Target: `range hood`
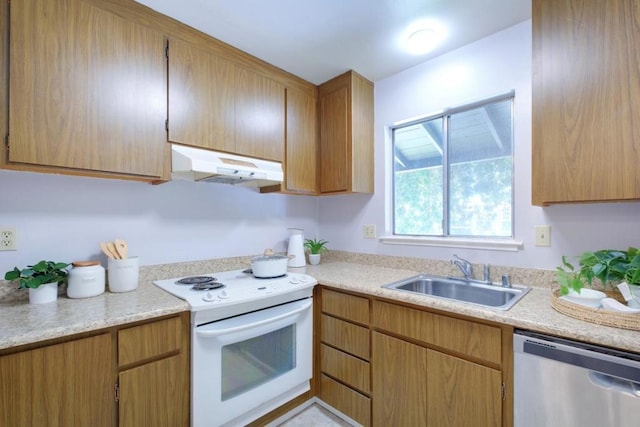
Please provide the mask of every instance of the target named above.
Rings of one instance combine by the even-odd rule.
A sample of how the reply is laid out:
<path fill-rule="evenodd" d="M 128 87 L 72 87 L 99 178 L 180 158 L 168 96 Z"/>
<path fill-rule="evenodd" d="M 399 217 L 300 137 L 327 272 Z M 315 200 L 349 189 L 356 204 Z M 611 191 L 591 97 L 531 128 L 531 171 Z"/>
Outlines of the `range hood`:
<path fill-rule="evenodd" d="M 172 144 L 172 178 L 185 180 L 259 187 L 281 184 L 283 180 L 283 173 L 281 163 L 263 160 L 174 144 Z"/>

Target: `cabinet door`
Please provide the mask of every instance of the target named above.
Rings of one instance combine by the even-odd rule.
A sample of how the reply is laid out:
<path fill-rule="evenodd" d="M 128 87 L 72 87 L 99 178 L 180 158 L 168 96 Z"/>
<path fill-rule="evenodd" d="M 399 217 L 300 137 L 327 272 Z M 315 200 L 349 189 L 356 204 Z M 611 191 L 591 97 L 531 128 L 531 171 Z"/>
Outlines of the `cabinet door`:
<path fill-rule="evenodd" d="M 234 153 L 235 145 L 235 100 L 236 78 L 240 68 L 208 52 L 201 50 L 190 44 L 177 39 L 170 39 L 169 44 L 168 63 L 168 91 L 169 141 L 184 144 Z"/>
<path fill-rule="evenodd" d="M 427 424 L 427 349 L 374 331 L 372 342 L 372 357 L 373 375 L 372 393 L 373 421 L 374 425 L 389 426 L 412 426 L 441 425 L 436 423 L 432 424 Z"/>
<path fill-rule="evenodd" d="M 0 425 L 7 427 L 40 426 L 103 426 L 113 427 L 115 419 L 115 402 L 111 335 L 104 334 L 96 336 L 62 343 L 0 357 L 0 409 Z"/>
<path fill-rule="evenodd" d="M 532 202 L 536 205 L 569 202 L 629 200 L 640 198 L 640 175 L 638 167 L 640 160 L 640 126 L 637 119 L 640 115 L 640 52 L 638 48 L 640 13 L 636 0 L 612 0 L 607 2 L 586 0 L 533 0 L 533 67 Z"/>
<path fill-rule="evenodd" d="M 300 90 L 287 87 L 286 92 L 286 136 L 285 183 L 287 191 L 312 193 L 316 192 L 317 174 L 317 97 L 309 95 Z"/>
<path fill-rule="evenodd" d="M 10 162 L 155 177 L 162 177 L 166 150 L 166 67 L 164 51 L 164 36 L 80 0 L 48 1 L 26 0 L 12 3 L 10 10 L 10 39 L 9 158 Z"/>
<path fill-rule="evenodd" d="M 328 93 L 323 93 L 320 97 L 320 121 L 321 125 L 320 136 L 320 192 L 323 193 L 347 191 L 349 185 L 348 178 L 348 165 L 350 165 L 350 154 L 348 150 L 350 146 L 349 112 L 350 96 L 350 86 L 343 85 Z"/>
<path fill-rule="evenodd" d="M 240 69 L 237 85 L 235 117 L 236 121 L 236 145 L 235 152 L 244 155 L 282 162 L 284 157 L 285 125 L 285 114 L 284 87 L 279 83 L 255 73 L 245 69 Z"/>
<path fill-rule="evenodd" d="M 181 369 L 184 365 L 181 360 L 181 354 L 124 371 L 119 374 L 119 388 L 120 392 L 119 405 L 119 427 L 145 427 L 164 427 L 189 426 L 189 374 Z"/>
<path fill-rule="evenodd" d="M 471 425 L 479 427 L 502 426 L 502 383 L 500 371 L 434 351 L 428 349 L 427 356 L 427 364 L 429 375 L 427 386 L 428 405 L 427 410 L 427 422 L 422 425 L 445 426 L 458 426 Z"/>
<path fill-rule="evenodd" d="M 349 71 L 319 86 L 320 112 L 320 193 L 358 192 L 363 193 L 374 193 L 374 142 L 373 133 L 374 111 L 374 91 L 373 84 L 353 71 Z"/>

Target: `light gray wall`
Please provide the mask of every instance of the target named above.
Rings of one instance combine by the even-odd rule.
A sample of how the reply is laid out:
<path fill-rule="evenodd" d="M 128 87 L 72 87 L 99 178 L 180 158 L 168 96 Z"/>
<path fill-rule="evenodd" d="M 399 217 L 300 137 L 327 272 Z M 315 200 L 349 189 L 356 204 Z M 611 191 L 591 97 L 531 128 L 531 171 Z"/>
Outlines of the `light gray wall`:
<path fill-rule="evenodd" d="M 0 274 L 16 266 L 23 267 L 43 259 L 68 262 L 86 259 L 100 259 L 106 267 L 106 258 L 100 254 L 98 242 L 122 238 L 128 241 L 131 255 L 140 255 L 142 266 L 177 262 L 259 254 L 269 246 L 278 251 L 286 251 L 287 227 L 303 228 L 308 236 L 314 237 L 317 231 L 318 200 L 314 197 L 271 194 L 260 194 L 251 189 L 226 185 L 175 181 L 155 186 L 146 183 L 0 170 L 0 226 L 16 227 L 19 247 L 17 252 L 0 252 Z"/>
<path fill-rule="evenodd" d="M 543 208 L 531 206 L 531 21 L 527 21 L 462 48 L 375 83 L 375 195 L 348 195 L 320 199 L 320 228 L 323 238 L 330 240 L 330 247 L 347 251 L 440 259 L 450 259 L 454 252 L 475 262 L 514 266 L 552 269 L 559 265 L 562 255 L 577 255 L 583 251 L 602 248 L 625 248 L 631 245 L 640 246 L 640 203 L 567 205 Z M 363 224 L 375 224 L 379 235 L 390 233 L 390 175 L 388 171 L 391 165 L 389 126 L 397 122 L 434 113 L 444 108 L 458 106 L 506 92 L 515 89 L 515 154 L 515 239 L 524 242 L 524 249 L 515 253 L 490 250 L 386 245 L 374 240 L 362 239 Z M 551 224 L 551 248 L 534 247 L 534 226 L 538 224 Z"/>

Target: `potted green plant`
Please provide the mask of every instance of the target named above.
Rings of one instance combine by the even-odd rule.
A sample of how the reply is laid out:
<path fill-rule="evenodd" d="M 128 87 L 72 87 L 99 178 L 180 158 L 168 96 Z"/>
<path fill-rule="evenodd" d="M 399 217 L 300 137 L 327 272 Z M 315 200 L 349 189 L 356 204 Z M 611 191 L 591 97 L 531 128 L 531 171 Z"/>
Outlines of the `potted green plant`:
<path fill-rule="evenodd" d="M 577 269 L 566 256 L 562 256 L 562 265 L 556 268 L 556 277 L 560 287 L 561 294 L 566 295 L 571 290 L 578 292 L 586 285 L 592 286 L 594 279 L 598 279 L 605 288 L 611 283 L 625 281 L 629 284 L 640 284 L 640 250 L 631 246 L 626 250 L 606 249 L 589 252 L 584 252 L 579 256 Z"/>
<path fill-rule="evenodd" d="M 57 287 L 67 282 L 68 273 L 67 269 L 68 263 L 43 260 L 34 265 L 29 265 L 22 270 L 17 267 L 5 273 L 5 280 L 14 281 L 18 281 L 20 288 L 29 288 L 29 299 L 31 304 L 40 304 L 55 301 L 57 298 Z"/>
<path fill-rule="evenodd" d="M 321 258 L 321 254 L 328 250 L 326 246 L 328 241 L 324 240 L 310 239 L 305 239 L 304 246 L 309 255 L 309 260 L 310 264 L 315 265 L 319 264 Z"/>

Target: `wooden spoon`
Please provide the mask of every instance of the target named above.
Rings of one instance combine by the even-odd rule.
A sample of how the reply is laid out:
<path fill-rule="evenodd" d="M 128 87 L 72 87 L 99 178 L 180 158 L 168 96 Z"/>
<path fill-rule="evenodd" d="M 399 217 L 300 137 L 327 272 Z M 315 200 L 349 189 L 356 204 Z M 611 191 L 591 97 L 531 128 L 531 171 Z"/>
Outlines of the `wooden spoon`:
<path fill-rule="evenodd" d="M 111 259 L 115 259 L 114 255 L 109 249 L 106 242 L 102 242 L 101 241 L 99 245 L 102 251 L 107 257 Z"/>
<path fill-rule="evenodd" d="M 117 239 L 114 242 L 115 249 L 120 259 L 127 259 L 128 253 L 128 248 L 127 244 L 125 240 Z"/>
<path fill-rule="evenodd" d="M 106 242 L 106 244 L 107 248 L 112 255 L 114 259 L 121 259 L 120 256 L 117 251 L 116 248 L 115 244 L 112 242 Z"/>

